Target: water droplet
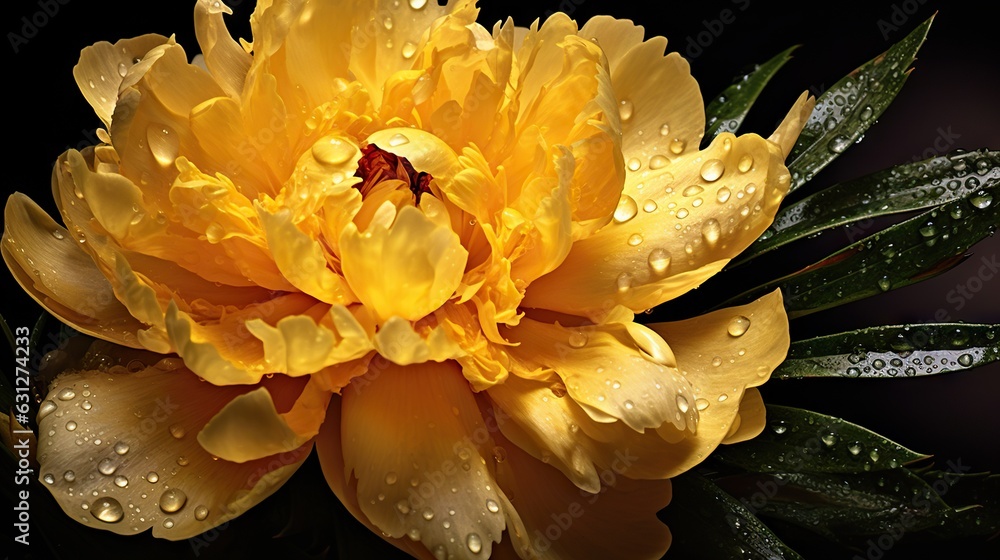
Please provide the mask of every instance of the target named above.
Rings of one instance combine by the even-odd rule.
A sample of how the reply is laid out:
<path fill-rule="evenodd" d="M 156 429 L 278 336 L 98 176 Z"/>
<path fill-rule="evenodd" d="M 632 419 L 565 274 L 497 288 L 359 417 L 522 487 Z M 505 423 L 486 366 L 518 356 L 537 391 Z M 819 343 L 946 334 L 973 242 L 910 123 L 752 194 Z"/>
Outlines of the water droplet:
<path fill-rule="evenodd" d="M 717 197 L 716 195 L 717 200 L 720 204 L 728 201 L 732 194 L 730 189 L 726 187 L 721 187 L 717 192 Z"/>
<path fill-rule="evenodd" d="M 568 341 L 570 346 L 574 348 L 582 348 L 587 344 L 588 338 L 587 334 L 581 331 L 574 331 L 569 334 Z"/>
<path fill-rule="evenodd" d="M 86 411 L 87 411 L 91 410 L 93 406 L 91 402 L 88 400 L 86 400 L 81 403 L 81 408 Z"/>
<path fill-rule="evenodd" d="M 51 400 L 46 400 L 41 403 L 36 420 L 40 421 L 47 416 L 53 412 L 58 408 L 55 402 Z"/>
<path fill-rule="evenodd" d="M 641 167 L 641 161 L 637 158 L 633 157 L 628 160 L 627 165 L 628 170 L 633 171 L 633 172 L 638 171 Z"/>
<path fill-rule="evenodd" d="M 708 182 L 713 182 L 719 179 L 725 173 L 725 165 L 720 159 L 710 159 L 703 164 L 700 172 L 702 179 Z"/>
<path fill-rule="evenodd" d="M 634 107 L 633 103 L 627 100 L 622 100 L 619 104 L 619 115 L 622 122 L 627 122 L 633 117 Z"/>
<path fill-rule="evenodd" d="M 695 196 L 705 191 L 700 185 L 692 185 L 685 188 L 682 192 L 683 196 L 689 197 Z"/>
<path fill-rule="evenodd" d="M 182 439 L 186 434 L 186 430 L 181 426 L 176 424 L 170 426 L 169 429 L 170 434 L 176 439 Z"/>
<path fill-rule="evenodd" d="M 681 154 L 684 150 L 687 144 L 683 140 L 675 139 L 669 146 L 670 152 L 676 155 Z"/>
<path fill-rule="evenodd" d="M 339 165 L 345 163 L 356 154 L 356 150 L 354 146 L 347 142 L 338 138 L 330 138 L 329 140 L 316 142 L 311 149 L 312 156 L 321 163 L 328 165 Z"/>
<path fill-rule="evenodd" d="M 45 474 L 43 477 L 43 481 L 48 484 L 52 484 L 55 482 L 55 478 L 52 474 L 48 473 L 50 474 Z"/>
<path fill-rule="evenodd" d="M 772 429 L 775 433 L 780 435 L 786 433 L 787 427 L 783 422 L 779 422 L 772 425 Z"/>
<path fill-rule="evenodd" d="M 57 395 L 58 400 L 66 401 L 71 400 L 75 398 L 76 394 L 74 390 L 70 388 L 63 388 Z"/>
<path fill-rule="evenodd" d="M 634 408 L 634 404 L 631 400 L 627 400 L 623 402 L 624 406 L 627 410 L 631 410 Z"/>
<path fill-rule="evenodd" d="M 658 274 L 663 274 L 668 270 L 671 260 L 670 254 L 665 250 L 661 248 L 657 248 L 650 252 L 648 258 L 648 264 L 653 271 Z"/>
<path fill-rule="evenodd" d="M 74 471 L 70 470 L 66 470 L 63 475 L 63 479 L 67 482 L 72 482 L 76 479 Z"/>
<path fill-rule="evenodd" d="M 891 281 L 888 276 L 884 276 L 878 280 L 878 285 L 881 291 L 888 291 L 891 286 Z"/>
<path fill-rule="evenodd" d="M 111 523 L 118 523 L 124 516 L 124 511 L 120 503 L 113 498 L 106 497 L 95 501 L 91 504 L 90 509 L 91 515 L 102 522 Z"/>
<path fill-rule="evenodd" d="M 129 482 L 126 476 L 121 475 L 117 475 L 114 480 L 115 485 L 121 488 L 127 487 Z"/>
<path fill-rule="evenodd" d="M 169 166 L 173 164 L 178 154 L 179 141 L 175 132 L 169 126 L 152 124 L 147 129 L 147 139 L 150 151 L 158 163 L 164 166 Z"/>
<path fill-rule="evenodd" d="M 486 499 L 486 505 L 487 509 L 492 513 L 499 513 L 500 509 L 499 505 L 495 501 L 491 499 Z"/>
<path fill-rule="evenodd" d="M 716 219 L 712 218 L 703 223 L 702 228 L 702 234 L 706 242 L 709 247 L 714 247 L 717 243 L 721 236 L 722 229 L 720 224 Z M 732 335 L 732 331 L 730 327 L 730 332 Z"/>
<path fill-rule="evenodd" d="M 835 135 L 830 141 L 828 145 L 829 150 L 834 153 L 842 153 L 848 148 L 850 144 L 850 140 L 847 136 L 841 135 Z"/>
<path fill-rule="evenodd" d="M 648 213 L 651 213 L 657 210 L 657 204 L 653 199 L 649 199 L 644 202 L 643 206 L 643 210 Z"/>
<path fill-rule="evenodd" d="M 650 158 L 649 165 L 650 170 L 657 170 L 666 166 L 671 162 L 668 158 L 662 155 L 655 155 Z"/>
<path fill-rule="evenodd" d="M 727 400 L 728 398 L 729 397 L 725 394 L 720 394 L 718 398 L 719 403 L 720 402 L 723 402 Z"/>
<path fill-rule="evenodd" d="M 628 245 L 632 246 L 636 246 L 640 245 L 643 241 L 643 237 L 639 234 L 632 234 L 627 241 Z"/>
<path fill-rule="evenodd" d="M 624 193 L 620 198 L 618 205 L 614 213 L 614 221 L 617 223 L 624 223 L 635 217 L 638 212 L 638 206 L 635 200 L 630 196 Z"/>
<path fill-rule="evenodd" d="M 753 157 L 749 154 L 744 154 L 739 160 L 737 166 L 738 170 L 742 173 L 746 173 L 752 168 L 754 161 Z"/>
<path fill-rule="evenodd" d="M 397 147 L 403 145 L 408 144 L 410 140 L 408 137 L 401 133 L 397 133 L 390 138 L 388 143 L 392 147 Z"/>
<path fill-rule="evenodd" d="M 660 135 L 663 136 L 668 136 L 670 131 L 670 129 L 669 124 L 665 123 L 660 127 Z"/>
<path fill-rule="evenodd" d="M 407 501 L 405 500 L 399 500 L 396 504 L 396 508 L 400 513 L 405 515 L 410 513 L 411 509 Z"/>
<path fill-rule="evenodd" d="M 746 333 L 750 326 L 750 319 L 744 316 L 737 316 L 731 320 L 727 328 L 727 332 L 734 337 L 739 337 Z"/>
<path fill-rule="evenodd" d="M 181 510 L 187 502 L 187 496 L 183 491 L 176 489 L 169 489 L 160 496 L 159 502 L 159 506 L 162 511 L 166 513 L 174 513 Z"/>
<path fill-rule="evenodd" d="M 679 394 L 676 398 L 676 404 L 678 408 L 682 414 L 687 413 L 689 409 L 689 403 L 685 396 Z"/>
<path fill-rule="evenodd" d="M 859 455 L 862 449 L 862 446 L 860 442 L 854 441 L 856 442 L 851 442 L 848 446 L 848 450 L 851 454 L 856 456 Z"/>
<path fill-rule="evenodd" d="M 162 524 L 164 528 L 169 529 L 173 528 L 174 526 L 174 521 L 170 518 L 166 518 L 163 522 Z"/>
<path fill-rule="evenodd" d="M 385 479 L 385 485 L 395 485 L 398 480 L 398 475 L 394 472 L 390 472 L 386 474 Z"/>
<path fill-rule="evenodd" d="M 119 63 L 118 68 L 118 72 L 119 76 L 124 77 L 126 76 L 128 69 L 128 67 L 123 63 Z"/>
<path fill-rule="evenodd" d="M 678 219 L 682 219 L 688 216 L 689 212 L 686 208 L 682 208 L 677 211 L 676 216 Z"/>
<path fill-rule="evenodd" d="M 960 355 L 958 359 L 958 363 L 964 367 L 968 367 L 972 365 L 973 361 L 973 357 L 970 354 L 967 353 Z"/>
<path fill-rule="evenodd" d="M 176 461 L 176 464 L 183 467 L 188 465 L 190 461 L 185 457 L 183 456 L 179 456 Z"/>
<path fill-rule="evenodd" d="M 867 106 L 863 107 L 859 115 L 862 120 L 869 120 L 873 114 L 873 110 L 871 106 Z"/>
<path fill-rule="evenodd" d="M 383 19 L 383 25 L 387 30 L 391 30 L 393 27 L 393 21 L 391 17 L 387 16 Z"/>
<path fill-rule="evenodd" d="M 468 548 L 473 554 L 477 554 L 481 552 L 482 548 L 482 543 L 481 539 L 479 535 L 475 533 L 469 533 L 466 539 L 466 544 Z"/>
<path fill-rule="evenodd" d="M 402 47 L 401 54 L 406 59 L 410 59 L 415 53 L 418 47 L 413 43 L 407 40 Z"/>
<path fill-rule="evenodd" d="M 979 209 L 984 209 L 988 208 L 991 204 L 993 199 L 991 195 L 985 191 L 979 191 L 973 196 L 969 199 L 971 204 L 975 207 Z"/>
<path fill-rule="evenodd" d="M 108 476 L 112 475 L 116 471 L 117 467 L 110 458 L 104 458 L 98 465 L 98 471 L 102 474 Z"/>
<path fill-rule="evenodd" d="M 821 436 L 821 440 L 826 446 L 831 447 L 835 445 L 838 439 L 836 434 L 832 433 L 828 433 Z"/>
<path fill-rule="evenodd" d="M 708 400 L 701 398 L 695 399 L 695 406 L 697 411 L 702 411 L 708 408 L 710 404 Z"/>
<path fill-rule="evenodd" d="M 65 426 L 66 430 L 71 432 L 76 430 L 78 426 L 76 422 L 74 421 L 68 421 Z"/>
<path fill-rule="evenodd" d="M 412 9 L 416 10 L 420 10 L 424 8 L 427 4 L 427 0 L 409 0 L 409 4 Z"/>

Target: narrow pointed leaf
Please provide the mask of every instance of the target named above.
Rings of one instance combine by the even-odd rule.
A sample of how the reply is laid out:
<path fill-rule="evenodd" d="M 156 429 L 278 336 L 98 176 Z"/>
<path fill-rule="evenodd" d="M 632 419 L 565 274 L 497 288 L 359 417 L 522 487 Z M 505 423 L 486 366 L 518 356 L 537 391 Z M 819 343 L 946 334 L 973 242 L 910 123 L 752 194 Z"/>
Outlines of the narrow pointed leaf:
<path fill-rule="evenodd" d="M 887 51 L 848 74 L 820 96 L 814 109 L 790 154 L 788 167 L 792 174 L 791 190 L 797 189 L 853 144 L 861 140 L 865 132 L 885 110 L 898 93 L 910 72 L 910 65 L 924 40 L 932 22 L 933 17 L 923 23 Z"/>
<path fill-rule="evenodd" d="M 962 262 L 969 247 L 994 232 L 1000 220 L 1000 203 L 993 202 L 1000 194 L 1000 186 L 978 191 L 968 198 L 943 205 L 895 225 L 859 241 L 799 271 L 746 292 L 723 303 L 720 308 L 751 300 L 778 287 L 782 288 L 786 309 L 791 317 L 795 317 L 865 298 L 889 290 L 909 285 L 940 274 Z"/>
<path fill-rule="evenodd" d="M 1000 185 L 1000 152 L 984 150 L 973 152 L 959 152 L 922 161 L 905 164 L 836 185 L 803 199 L 780 210 L 770 228 L 746 251 L 739 257 L 739 262 L 745 262 L 755 257 L 792 242 L 834 227 L 876 217 L 930 208 L 966 197 L 981 189 Z"/>
<path fill-rule="evenodd" d="M 908 534 L 937 526 L 954 512 L 927 483 L 907 469 L 898 468 L 879 472 L 844 474 L 824 474 L 793 472 L 770 474 L 750 474 L 729 476 L 714 481 L 722 488 L 742 501 L 753 504 L 756 513 L 763 519 L 773 519 L 798 527 L 840 544 L 858 546 L 870 538 L 886 534 L 905 526 Z"/>
<path fill-rule="evenodd" d="M 797 408 L 767 405 L 768 427 L 756 438 L 742 443 L 719 447 L 711 457 L 728 465 L 754 472 L 857 473 L 895 468 L 905 464 L 929 458 L 906 448 L 865 428 L 838 418 Z"/>
<path fill-rule="evenodd" d="M 922 376 L 970 369 L 1000 360 L 1000 325 L 984 324 L 933 323 L 898 326 L 885 326 L 873 327 L 793 342 L 790 347 L 787 358 L 772 375 L 780 379 L 821 377 L 858 377 L 877 378 Z"/>
<path fill-rule="evenodd" d="M 710 142 L 712 138 L 723 132 L 736 132 L 759 95 L 770 80 L 785 63 L 791 59 L 791 52 L 795 50 L 797 46 L 789 48 L 762 64 L 756 66 L 754 70 L 739 77 L 727 88 L 707 105 L 706 109 L 707 127 L 704 140 L 706 144 Z"/>
<path fill-rule="evenodd" d="M 931 531 L 940 538 L 951 539 L 965 537 L 990 537 L 1000 532 L 1000 475 L 984 473 L 964 474 L 970 467 L 957 460 L 948 462 L 946 471 L 936 470 L 919 474 L 956 512 L 948 518 L 946 522 Z"/>
<path fill-rule="evenodd" d="M 704 477 L 692 472 L 688 472 L 672 480 L 673 494 L 670 505 L 665 509 L 666 521 L 673 536 L 670 552 L 670 557 L 711 560 L 722 558 L 739 558 L 749 560 L 789 560 L 802 559 L 799 555 L 782 542 L 774 533 L 739 502 Z"/>

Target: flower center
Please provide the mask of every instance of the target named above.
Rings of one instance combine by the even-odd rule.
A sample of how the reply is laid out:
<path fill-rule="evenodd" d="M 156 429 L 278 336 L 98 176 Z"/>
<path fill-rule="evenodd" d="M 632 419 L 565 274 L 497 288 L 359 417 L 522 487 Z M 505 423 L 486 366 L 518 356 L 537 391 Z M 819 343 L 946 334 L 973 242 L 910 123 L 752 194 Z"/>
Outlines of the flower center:
<path fill-rule="evenodd" d="M 389 180 L 398 180 L 408 185 L 409 189 L 414 197 L 414 204 L 419 205 L 422 193 L 431 193 L 430 183 L 433 178 L 428 172 L 417 172 L 406 158 L 390 153 L 373 144 L 368 144 L 362 148 L 362 157 L 359 161 L 358 168 L 355 175 L 364 181 L 356 186 L 364 199 L 375 186 L 381 182 Z"/>

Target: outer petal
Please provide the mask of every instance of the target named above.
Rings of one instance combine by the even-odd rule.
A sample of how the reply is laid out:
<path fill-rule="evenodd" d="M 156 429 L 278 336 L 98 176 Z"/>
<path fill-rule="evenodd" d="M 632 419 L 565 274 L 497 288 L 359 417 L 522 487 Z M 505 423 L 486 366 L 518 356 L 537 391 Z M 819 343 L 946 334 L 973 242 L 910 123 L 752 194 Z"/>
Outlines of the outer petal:
<path fill-rule="evenodd" d="M 345 477 L 352 473 L 357 480 L 357 502 L 364 517 L 390 538 L 407 536 L 441 557 L 456 558 L 488 558 L 493 544 L 499 541 L 505 526 L 506 500 L 494 481 L 490 466 L 490 435 L 467 383 L 454 363 L 402 367 L 390 365 L 368 384 L 344 389 L 341 431 Z"/>
<path fill-rule="evenodd" d="M 213 387 L 180 366 L 181 361 L 170 357 L 133 374 L 120 365 L 107 370 L 70 373 L 58 377 L 39 413 L 40 445 L 40 474 L 65 512 L 85 524 L 122 534 L 133 534 L 152 528 L 154 536 L 175 540 L 189 538 L 236 517 L 277 490 L 291 476 L 309 454 L 312 442 L 281 454 L 239 464 L 210 456 L 198 443 L 194 435 L 224 405 L 249 387 Z M 272 380 L 271 393 L 282 407 L 297 393 L 300 382 Z M 143 367 L 134 361 L 129 368 Z"/>
<path fill-rule="evenodd" d="M 668 504 L 671 494 L 670 480 L 638 481 L 629 478 L 630 464 L 628 460 L 619 461 L 614 467 L 601 472 L 602 485 L 598 494 L 585 492 L 578 489 L 557 470 L 532 457 L 516 446 L 499 439 L 499 443 L 505 451 L 505 460 L 497 466 L 497 479 L 523 522 L 522 534 L 509 532 L 515 549 L 523 559 L 538 558 L 557 560 L 577 560 L 585 558 L 660 559 L 669 546 L 671 539 L 669 529 L 656 518 L 656 513 Z"/>
<path fill-rule="evenodd" d="M 196 35 L 207 67 L 219 84 L 230 97 L 236 98 L 240 95 L 252 58 L 230 35 L 223 20 L 223 14 L 232 14 L 232 10 L 221 1 L 213 0 L 198 0 L 195 9 L 195 25 Z"/>
<path fill-rule="evenodd" d="M 9 198 L 5 211 L 5 228 L 1 250 L 7 265 L 21 286 L 43 307 L 62 321 L 85 333 L 118 343 L 136 347 L 140 346 L 134 333 L 145 328 L 116 297 L 111 285 L 92 260 L 71 237 L 68 231 L 56 224 L 39 206 L 22 194 L 16 193 Z"/>
<path fill-rule="evenodd" d="M 733 443 L 756 435 L 763 426 L 763 413 L 757 391 L 743 395 L 748 388 L 762 385 L 785 356 L 789 345 L 788 325 L 779 290 L 750 304 L 718 311 L 688 320 L 649 326 L 669 340 L 677 358 L 678 365 L 694 388 L 696 407 L 700 409 L 700 419 L 697 434 L 685 437 L 673 446 L 674 463 L 681 472 L 699 463 L 723 440 Z M 661 436 L 672 438 L 669 428 L 659 430 Z M 741 404 L 744 398 L 748 400 L 746 407 Z M 742 426 L 745 413 L 747 426 Z"/>
<path fill-rule="evenodd" d="M 786 158 L 794 146 L 798 137 L 814 108 L 816 99 L 808 94 L 808 92 L 803 92 L 799 97 L 789 112 L 769 138 L 769 140 L 781 146 L 782 152 Z"/>
<path fill-rule="evenodd" d="M 559 268 L 531 284 L 527 289 L 524 304 L 599 319 L 616 305 L 623 305 L 635 311 L 645 310 L 676 297 L 701 284 L 757 238 L 770 224 L 790 181 L 779 147 L 753 134 L 738 137 L 721 133 L 705 151 L 682 157 L 658 171 L 655 177 L 646 181 L 642 189 L 626 187 L 613 222 L 592 236 L 574 244 L 569 255 Z"/>
<path fill-rule="evenodd" d="M 690 385 L 669 362 L 670 348 L 654 352 L 659 355 L 657 360 L 645 350 L 650 339 L 637 340 L 626 324 L 597 325 L 568 328 L 524 318 L 518 326 L 504 331 L 510 340 L 520 345 L 509 349 L 510 354 L 528 365 L 553 370 L 564 385 L 562 389 L 597 422 L 608 423 L 618 420 L 637 432 L 661 426 L 665 422 L 673 424 L 677 429 L 695 431 L 699 413 L 686 404 L 694 400 Z M 667 347 L 663 340 L 658 340 L 659 347 Z"/>
<path fill-rule="evenodd" d="M 79 88 L 98 116 L 107 126 L 111 126 L 111 118 L 118 100 L 119 88 L 131 68 L 150 51 L 161 45 L 171 43 L 172 40 L 160 35 L 150 34 L 130 39 L 123 39 L 113 44 L 106 42 L 99 42 L 83 50 L 79 61 L 72 71 Z"/>

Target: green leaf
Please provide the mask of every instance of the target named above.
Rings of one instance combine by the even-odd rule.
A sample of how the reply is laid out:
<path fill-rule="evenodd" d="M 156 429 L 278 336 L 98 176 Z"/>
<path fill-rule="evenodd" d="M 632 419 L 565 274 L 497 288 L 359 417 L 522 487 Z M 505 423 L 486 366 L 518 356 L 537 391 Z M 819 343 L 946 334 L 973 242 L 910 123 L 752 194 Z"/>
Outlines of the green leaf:
<path fill-rule="evenodd" d="M 673 494 L 670 505 L 665 509 L 665 521 L 670 528 L 673 538 L 669 553 L 670 557 L 713 560 L 720 558 L 765 559 L 769 560 L 800 559 L 799 555 L 786 545 L 766 526 L 738 501 L 724 492 L 712 482 L 692 471 L 672 479 Z"/>
<path fill-rule="evenodd" d="M 837 226 L 885 215 L 924 209 L 957 200 L 970 195 L 982 188 L 988 188 L 1000 184 L 1000 152 L 983 150 L 973 152 L 959 152 L 918 162 L 901 165 L 833 186 L 780 210 L 770 228 L 738 258 L 740 263 L 789 243 Z"/>
<path fill-rule="evenodd" d="M 987 473 L 963 474 L 959 471 L 970 470 L 959 461 L 948 463 L 949 471 L 928 471 L 919 475 L 956 511 L 939 527 L 931 531 L 940 538 L 950 539 L 975 536 L 988 537 L 1000 532 L 1000 475 L 991 475 Z"/>
<path fill-rule="evenodd" d="M 788 167 L 792 174 L 791 192 L 795 190 L 810 179 L 851 145 L 861 140 L 865 132 L 885 110 L 898 93 L 909 74 L 909 68 L 926 36 L 933 20 L 933 16 L 885 52 L 861 66 L 843 78 L 820 96 L 815 107 L 788 158 Z"/>
<path fill-rule="evenodd" d="M 754 439 L 734 445 L 720 446 L 711 457 L 728 465 L 754 472 L 775 472 L 856 473 L 889 469 L 930 457 L 912 451 L 888 439 L 862 427 L 835 417 L 796 408 L 767 405 L 768 427 Z"/>
<path fill-rule="evenodd" d="M 888 290 L 906 286 L 937 275 L 960 263 L 966 250 L 975 243 L 994 232 L 1000 220 L 1000 202 L 993 204 L 993 199 L 1000 195 L 1000 186 L 978 191 L 968 198 L 940 206 L 859 241 L 801 270 L 748 291 L 723 303 L 720 308 L 752 300 L 778 287 L 782 289 L 786 309 L 792 318 L 865 298 Z"/>
<path fill-rule="evenodd" d="M 970 369 L 1000 360 L 1000 325 L 949 323 L 931 323 L 910 325 L 873 327 L 793 342 L 789 350 L 787 359 L 771 374 L 777 378 L 848 377 L 880 378 L 930 375 Z"/>
<path fill-rule="evenodd" d="M 736 132 L 759 95 L 769 81 L 786 62 L 791 59 L 791 52 L 798 47 L 794 46 L 780 53 L 763 64 L 755 66 L 754 70 L 739 77 L 727 88 L 707 105 L 706 109 L 707 127 L 704 140 L 706 144 L 721 132 Z"/>
<path fill-rule="evenodd" d="M 801 473 L 743 474 L 724 477 L 715 481 L 720 487 L 750 506 L 759 517 L 783 522 L 817 534 L 832 541 L 847 545 L 858 545 L 873 536 L 898 534 L 902 528 L 907 533 L 935 527 L 954 512 L 927 483 L 907 469 L 899 468 L 879 472 L 842 474 Z"/>

